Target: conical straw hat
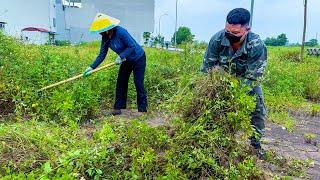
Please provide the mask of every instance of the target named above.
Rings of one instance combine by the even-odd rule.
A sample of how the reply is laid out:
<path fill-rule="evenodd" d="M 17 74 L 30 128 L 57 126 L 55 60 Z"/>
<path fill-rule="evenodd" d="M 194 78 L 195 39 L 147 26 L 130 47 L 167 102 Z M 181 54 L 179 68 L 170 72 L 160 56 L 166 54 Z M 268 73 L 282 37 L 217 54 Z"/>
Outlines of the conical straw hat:
<path fill-rule="evenodd" d="M 99 33 L 110 30 L 111 29 L 117 26 L 120 22 L 120 20 L 109 16 L 101 13 L 98 13 L 95 18 L 90 27 L 90 32 L 93 33 Z"/>

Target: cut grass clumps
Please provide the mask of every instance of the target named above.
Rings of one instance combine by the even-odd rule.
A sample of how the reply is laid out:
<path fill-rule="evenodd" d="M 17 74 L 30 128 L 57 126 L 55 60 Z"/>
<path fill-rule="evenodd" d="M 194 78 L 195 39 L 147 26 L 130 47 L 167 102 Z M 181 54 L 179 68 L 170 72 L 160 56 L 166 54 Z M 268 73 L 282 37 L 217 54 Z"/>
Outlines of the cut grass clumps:
<path fill-rule="evenodd" d="M 260 174 L 258 169 L 255 167 L 253 159 L 246 150 L 246 143 L 241 144 L 237 140 L 242 141 L 234 136 L 241 131 L 246 138 L 252 131 L 250 124 L 250 115 L 255 106 L 254 99 L 246 94 L 247 88 L 241 86 L 238 81 L 225 74 L 221 74 L 216 71 L 208 75 L 201 75 L 194 83 L 190 85 L 190 91 L 187 91 L 178 98 L 179 107 L 174 110 L 181 115 L 181 119 L 177 120 L 174 125 L 175 133 L 170 142 L 170 148 L 166 153 L 169 161 L 170 167 L 174 167 L 182 176 L 191 179 L 198 179 L 210 177 L 221 178 L 227 177 L 232 179 L 243 178 L 254 178 Z"/>

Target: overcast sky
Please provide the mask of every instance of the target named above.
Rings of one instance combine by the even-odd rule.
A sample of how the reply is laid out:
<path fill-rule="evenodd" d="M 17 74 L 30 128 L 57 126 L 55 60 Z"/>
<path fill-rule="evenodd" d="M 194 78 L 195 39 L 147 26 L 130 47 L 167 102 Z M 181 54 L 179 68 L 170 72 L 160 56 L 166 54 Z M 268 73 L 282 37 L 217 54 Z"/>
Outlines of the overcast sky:
<path fill-rule="evenodd" d="M 253 27 L 252 31 L 260 35 L 262 39 L 271 36 L 275 36 L 282 33 L 286 33 L 290 43 L 301 42 L 303 26 L 303 0 L 255 0 L 255 6 L 253 18 Z M 234 8 L 241 7 L 249 10 L 251 0 L 179 0 L 178 7 L 178 26 L 185 26 L 190 27 L 197 40 L 201 40 L 208 41 L 214 33 L 224 28 L 225 20 L 228 12 Z M 166 40 L 170 40 L 174 32 L 175 22 L 175 0 L 156 0 L 155 9 L 155 32 L 158 33 L 159 25 L 159 16 L 167 12 L 168 16 L 163 16 L 161 20 L 161 34 L 165 36 Z M 314 38 L 318 32 L 318 41 L 320 38 L 320 0 L 308 0 L 308 13 L 307 36 L 307 40 Z"/>

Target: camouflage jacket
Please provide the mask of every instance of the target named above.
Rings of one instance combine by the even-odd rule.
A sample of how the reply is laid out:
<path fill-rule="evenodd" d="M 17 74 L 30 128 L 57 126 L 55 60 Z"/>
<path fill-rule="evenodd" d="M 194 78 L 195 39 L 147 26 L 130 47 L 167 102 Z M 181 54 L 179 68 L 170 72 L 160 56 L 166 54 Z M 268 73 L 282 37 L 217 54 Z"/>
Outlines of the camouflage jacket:
<path fill-rule="evenodd" d="M 214 67 L 219 66 L 223 68 L 226 71 L 246 81 L 247 79 L 250 83 L 253 81 L 259 81 L 263 74 L 267 63 L 267 50 L 263 42 L 258 35 L 251 32 L 249 32 L 242 45 L 238 51 L 234 52 L 229 41 L 225 36 L 225 31 L 223 30 L 215 34 L 211 39 L 203 60 L 201 68 L 202 72 L 206 73 Z"/>

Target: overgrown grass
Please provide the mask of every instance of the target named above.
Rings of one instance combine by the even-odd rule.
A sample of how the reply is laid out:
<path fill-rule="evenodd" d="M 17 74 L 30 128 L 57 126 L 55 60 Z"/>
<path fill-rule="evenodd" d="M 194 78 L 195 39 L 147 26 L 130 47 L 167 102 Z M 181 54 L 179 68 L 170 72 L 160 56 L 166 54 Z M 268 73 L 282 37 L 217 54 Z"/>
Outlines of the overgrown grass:
<path fill-rule="evenodd" d="M 109 118 L 93 130 L 93 136 L 88 136 L 80 124 L 103 116 L 103 111 L 112 107 L 117 73 L 116 66 L 87 78 L 41 93 L 36 92 L 42 87 L 80 73 L 94 60 L 99 50 L 99 43 L 92 43 L 75 46 L 60 47 L 24 45 L 0 34 L 0 114 L 2 118 L 0 126 L 0 162 L 1 166 L 0 174 L 4 179 L 49 178 L 78 179 L 82 177 L 94 179 L 103 178 L 148 178 L 179 179 L 213 177 L 237 179 L 242 178 L 251 179 L 259 177 L 262 172 L 256 165 L 256 161 L 246 147 L 246 138 L 252 131 L 250 124 L 250 113 L 254 107 L 254 101 L 245 94 L 246 89 L 231 77 L 214 74 L 210 76 L 200 75 L 199 70 L 204 51 L 187 44 L 183 53 L 169 52 L 162 50 L 146 49 L 147 59 L 146 85 L 150 104 L 150 111 L 164 111 L 175 116 L 170 127 L 151 128 L 146 123 L 136 120 L 131 122 L 117 121 Z M 307 57 L 304 62 L 300 62 L 295 58 L 299 49 L 293 48 L 269 48 L 269 62 L 263 86 L 270 120 L 283 125 L 290 130 L 294 129 L 294 121 L 288 110 L 302 110 L 315 116 L 319 113 L 320 106 L 316 104 L 320 99 L 319 73 L 320 69 L 319 57 Z M 135 108 L 135 90 L 131 79 L 129 86 L 129 108 Z M 241 132 L 245 138 L 235 142 L 235 134 Z M 115 54 L 111 53 L 105 63 L 115 58 Z"/>
<path fill-rule="evenodd" d="M 62 47 L 44 46 L 23 45 L 5 36 L 1 35 L 1 64 L 0 80 L 1 84 L 0 89 L 1 94 L 0 97 L 1 106 L 9 108 L 6 112 L 10 112 L 14 111 L 17 119 L 22 119 L 26 118 L 44 121 L 54 121 L 63 124 L 83 122 L 89 119 L 93 119 L 101 114 L 101 110 L 109 108 L 113 102 L 115 91 L 115 87 L 118 68 L 114 67 L 96 74 L 88 78 L 54 88 L 44 92 L 38 93 L 39 89 L 50 84 L 60 81 L 83 72 L 83 70 L 93 62 L 99 50 L 99 43 L 94 43 L 86 45 Z M 150 109 L 154 109 L 160 104 L 171 98 L 175 93 L 178 87 L 183 86 L 194 74 L 198 74 L 198 59 L 200 59 L 200 54 L 190 53 L 186 54 L 172 53 L 165 51 L 160 51 L 153 49 L 147 49 L 147 69 L 145 83 L 147 88 L 150 105 Z M 136 94 L 132 79 L 131 78 L 129 89 L 128 99 L 130 108 L 135 108 L 135 98 Z M 115 53 L 110 53 L 104 63 L 112 62 L 115 57 Z"/>
<path fill-rule="evenodd" d="M 308 108 L 308 101 L 319 102 L 320 98 L 320 88 L 319 84 L 320 78 L 320 69 L 319 58 L 310 56 L 307 56 L 303 62 L 301 62 L 296 59 L 299 53 L 299 48 L 275 48 L 269 47 L 269 59 L 265 82 L 264 83 L 267 104 L 270 109 L 275 110 L 286 110 L 291 109 L 298 110 L 296 109 L 306 108 L 306 110 L 311 111 Z"/>
<path fill-rule="evenodd" d="M 0 139 L 2 143 L 0 153 L 2 157 L 0 162 L 3 167 L 0 172 L 5 179 L 18 178 L 54 178 L 75 179 L 83 177 L 94 179 L 108 179 L 112 178 L 121 179 L 149 179 L 154 178 L 183 179 L 206 178 L 210 177 L 235 179 L 242 177 L 252 179 L 258 178 L 262 173 L 260 169 L 255 166 L 255 158 L 251 157 L 245 142 L 247 137 L 251 134 L 250 115 L 254 107 L 254 99 L 246 94 L 247 89 L 241 86 L 238 81 L 229 76 L 214 73 L 209 76 L 200 76 L 196 78 L 196 82 L 187 88 L 198 87 L 185 92 L 184 98 L 180 99 L 181 104 L 172 111 L 182 115 L 176 117 L 172 126 L 168 127 L 173 133 L 169 134 L 167 127 L 160 127 L 152 128 L 145 123 L 137 121 L 128 122 L 122 121 L 112 121 L 111 117 L 101 128 L 95 130 L 93 137 L 89 137 L 77 127 L 63 127 L 59 124 L 33 121 L 0 126 Z M 242 133 L 246 138 L 237 141 L 235 136 L 238 132 Z"/>
<path fill-rule="evenodd" d="M 269 47 L 269 59 L 264 84 L 263 82 L 266 102 L 269 112 L 269 119 L 272 121 L 282 125 L 292 131 L 294 127 L 294 121 L 289 112 L 292 111 L 302 112 L 313 115 L 319 114 L 317 110 L 320 106 L 319 104 L 320 96 L 320 88 L 319 84 L 320 78 L 320 58 L 313 56 L 306 56 L 303 62 L 298 59 L 299 55 L 299 47 L 294 48 L 282 47 Z"/>

